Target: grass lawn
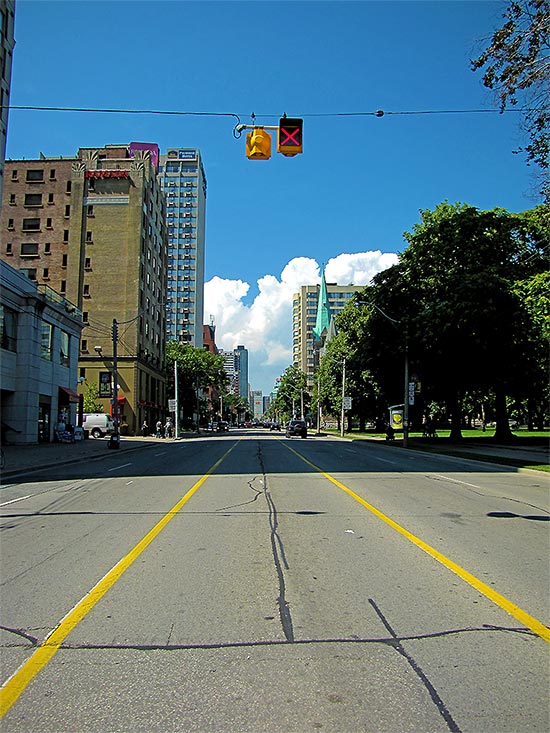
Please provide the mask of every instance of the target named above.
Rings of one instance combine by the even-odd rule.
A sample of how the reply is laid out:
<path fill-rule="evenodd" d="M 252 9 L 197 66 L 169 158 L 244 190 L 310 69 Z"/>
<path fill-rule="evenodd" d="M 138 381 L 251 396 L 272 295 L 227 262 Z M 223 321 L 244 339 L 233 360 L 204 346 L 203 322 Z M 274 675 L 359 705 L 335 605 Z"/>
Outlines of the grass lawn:
<path fill-rule="evenodd" d="M 530 431 L 522 429 L 512 431 L 516 439 L 511 445 L 502 445 L 494 442 L 494 428 L 484 431 L 480 429 L 466 430 L 462 431 L 463 440 L 459 442 L 449 442 L 450 430 L 438 430 L 436 439 L 422 438 L 422 432 L 413 431 L 409 435 L 409 448 L 443 453 L 459 457 L 491 462 L 495 462 L 519 468 L 529 468 L 550 473 L 550 466 L 548 462 L 542 463 L 533 463 L 533 457 L 524 454 L 512 455 L 503 455 L 491 452 L 490 448 L 505 447 L 522 449 L 537 448 L 548 450 L 550 439 L 550 430 L 540 431 Z M 346 438 L 356 440 L 366 440 L 373 439 L 384 440 L 385 436 L 384 432 L 367 431 L 363 433 L 355 431 L 345 434 Z M 335 429 L 326 429 L 323 433 L 340 436 L 340 432 Z M 401 433 L 396 433 L 395 445 L 399 446 L 402 438 Z M 487 447 L 487 453 L 483 453 L 483 447 Z"/>

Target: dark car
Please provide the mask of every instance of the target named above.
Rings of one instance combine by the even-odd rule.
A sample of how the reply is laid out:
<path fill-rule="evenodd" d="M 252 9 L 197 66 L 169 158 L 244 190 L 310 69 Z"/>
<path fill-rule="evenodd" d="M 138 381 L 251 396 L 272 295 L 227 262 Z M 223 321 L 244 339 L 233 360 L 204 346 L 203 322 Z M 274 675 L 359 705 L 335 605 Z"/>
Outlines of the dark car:
<path fill-rule="evenodd" d="M 297 436 L 303 438 L 307 438 L 307 426 L 304 420 L 293 419 L 287 425 L 285 433 L 286 437 Z"/>

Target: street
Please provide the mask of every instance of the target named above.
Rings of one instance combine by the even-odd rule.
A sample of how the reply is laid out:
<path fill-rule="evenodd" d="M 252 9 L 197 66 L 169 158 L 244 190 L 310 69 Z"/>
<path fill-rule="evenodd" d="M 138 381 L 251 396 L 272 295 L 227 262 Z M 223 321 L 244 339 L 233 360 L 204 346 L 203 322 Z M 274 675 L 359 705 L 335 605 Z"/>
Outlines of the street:
<path fill-rule="evenodd" d="M 543 732 L 549 729 L 550 552 L 548 476 L 544 474 L 376 444 L 317 437 L 285 439 L 281 434 L 246 430 L 183 441 L 158 441 L 132 452 L 107 451 L 103 459 L 53 468 L 1 487 L 1 636 L 3 733 L 37 732 L 208 731 L 274 733 L 382 731 Z"/>

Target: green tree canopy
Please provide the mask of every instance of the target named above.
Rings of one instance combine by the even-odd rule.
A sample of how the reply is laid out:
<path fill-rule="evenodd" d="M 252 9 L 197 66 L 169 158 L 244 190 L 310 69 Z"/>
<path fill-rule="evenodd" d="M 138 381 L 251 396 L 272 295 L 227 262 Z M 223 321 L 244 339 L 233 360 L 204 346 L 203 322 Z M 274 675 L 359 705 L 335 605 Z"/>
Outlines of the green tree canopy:
<path fill-rule="evenodd" d="M 486 48 L 472 63 L 472 70 L 484 69 L 483 84 L 496 92 L 502 113 L 509 106 L 521 105 L 525 128 L 531 142 L 524 148 L 528 159 L 547 171 L 550 159 L 550 31 L 550 3 L 546 0 L 512 0 L 503 14 L 504 24 L 496 30 Z M 543 184 L 546 198 L 549 194 L 547 174 Z"/>
<path fill-rule="evenodd" d="M 514 283 L 546 270 L 544 251 L 544 211 L 543 207 L 521 215 L 513 215 L 503 210 L 480 211 L 468 205 L 442 203 L 433 211 L 421 211 L 421 222 L 404 235 L 408 245 L 395 266 L 377 275 L 371 287 L 365 289 L 359 299 L 375 305 L 365 311 L 366 322 L 354 337 L 363 356 L 364 366 L 374 374 L 389 401 L 403 402 L 402 378 L 404 349 L 408 347 L 411 374 L 417 374 L 429 400 L 445 400 L 453 417 L 453 435 L 460 438 L 461 399 L 470 390 L 494 391 L 497 403 L 497 432 L 499 439 L 510 435 L 505 410 L 505 394 L 519 394 L 526 387 L 526 376 L 540 371 L 540 354 L 534 346 L 538 342 L 532 318 L 523 300 L 514 289 Z M 399 323 L 394 325 L 382 312 Z"/>

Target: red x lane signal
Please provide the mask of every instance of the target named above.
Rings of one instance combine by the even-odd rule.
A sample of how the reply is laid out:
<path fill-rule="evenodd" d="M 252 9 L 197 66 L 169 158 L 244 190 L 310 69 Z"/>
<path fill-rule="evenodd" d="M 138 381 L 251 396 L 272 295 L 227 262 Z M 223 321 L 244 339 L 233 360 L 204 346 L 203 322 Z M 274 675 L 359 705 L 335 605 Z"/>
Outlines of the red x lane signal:
<path fill-rule="evenodd" d="M 278 141 L 277 152 L 289 157 L 296 155 L 303 152 L 303 119 L 299 118 L 289 118 L 285 117 L 280 119 L 278 131 Z"/>

